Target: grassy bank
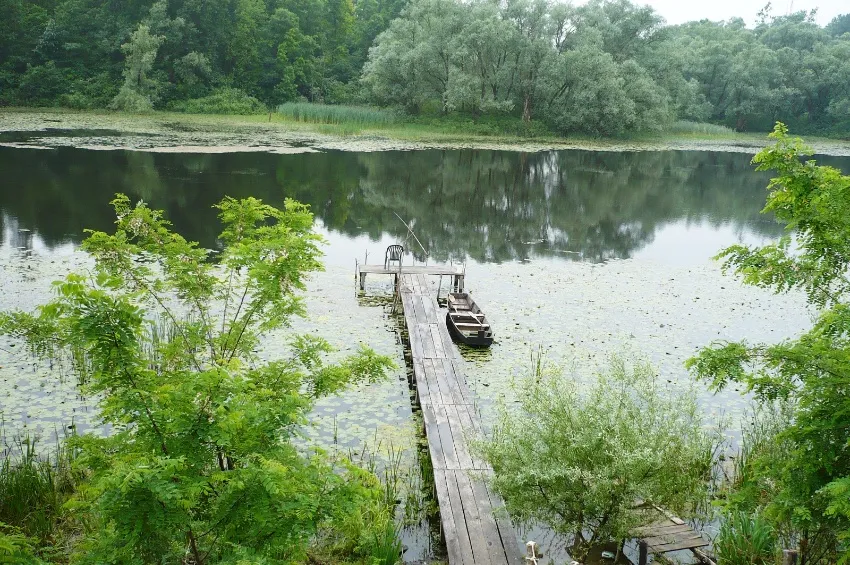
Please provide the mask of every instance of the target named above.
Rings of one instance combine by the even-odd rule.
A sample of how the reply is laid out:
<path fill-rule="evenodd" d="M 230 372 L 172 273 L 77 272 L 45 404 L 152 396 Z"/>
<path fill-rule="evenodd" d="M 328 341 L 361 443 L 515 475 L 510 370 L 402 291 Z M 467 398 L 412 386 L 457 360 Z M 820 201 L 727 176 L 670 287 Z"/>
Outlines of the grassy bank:
<path fill-rule="evenodd" d="M 537 122 L 525 123 L 511 116 L 404 116 L 388 110 L 353 106 L 331 106 L 298 103 L 283 105 L 273 112 L 249 115 L 190 114 L 170 112 L 155 112 L 147 114 L 128 114 L 102 110 L 86 111 L 51 108 L 44 109 L 12 108 L 0 109 L 0 131 L 40 131 L 48 129 L 109 130 L 123 134 L 142 134 L 174 137 L 169 147 L 178 148 L 183 145 L 221 147 L 262 142 L 270 146 L 286 146 L 295 142 L 303 147 L 365 151 L 395 149 L 478 147 L 528 151 L 569 148 L 608 150 L 728 150 L 754 153 L 768 142 L 765 133 L 739 133 L 722 126 L 678 121 L 662 132 L 646 133 L 614 138 L 605 138 L 582 135 L 558 136 Z M 850 141 L 807 137 L 807 141 L 820 153 L 850 155 Z M 138 147 L 118 143 L 115 147 L 132 149 Z"/>

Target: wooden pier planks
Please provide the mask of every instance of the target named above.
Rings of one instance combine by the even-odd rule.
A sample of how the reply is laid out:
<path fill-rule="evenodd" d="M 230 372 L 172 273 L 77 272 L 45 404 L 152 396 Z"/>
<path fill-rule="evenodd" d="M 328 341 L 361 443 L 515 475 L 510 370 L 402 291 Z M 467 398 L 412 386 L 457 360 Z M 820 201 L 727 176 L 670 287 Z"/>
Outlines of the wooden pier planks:
<path fill-rule="evenodd" d="M 410 343 L 417 397 L 422 410 L 429 451 L 433 465 L 437 496 L 450 565 L 500 565 L 521 563 L 520 550 L 515 532 L 499 511 L 503 503 L 480 478 L 492 470 L 473 456 L 469 447 L 469 438 L 481 430 L 479 418 L 444 320 L 424 274 L 407 272 L 401 275 L 399 287 Z"/>

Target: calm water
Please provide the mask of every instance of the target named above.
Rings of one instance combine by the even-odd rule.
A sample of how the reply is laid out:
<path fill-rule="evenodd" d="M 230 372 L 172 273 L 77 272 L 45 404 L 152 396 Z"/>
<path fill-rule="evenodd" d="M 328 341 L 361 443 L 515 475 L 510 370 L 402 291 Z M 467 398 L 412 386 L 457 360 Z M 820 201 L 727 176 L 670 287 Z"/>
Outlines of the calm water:
<path fill-rule="evenodd" d="M 748 155 L 732 153 L 668 152 L 628 153 L 569 151 L 530 154 L 475 150 L 360 153 L 331 152 L 290 155 L 250 154 L 182 155 L 119 151 L 90 151 L 65 148 L 42 150 L 0 148 L 0 227 L 0 241 L 11 246 L 19 227 L 36 231 L 36 244 L 51 249 L 79 241 L 84 228 L 109 229 L 113 220 L 108 203 L 114 193 L 122 192 L 165 210 L 183 235 L 214 248 L 218 229 L 212 205 L 225 196 L 256 196 L 275 204 L 288 196 L 310 204 L 322 224 L 342 241 L 365 235 L 372 239 L 404 237 L 405 228 L 395 215 L 414 220 L 416 233 L 435 260 L 498 262 L 550 257 L 596 261 L 627 258 L 644 254 L 678 261 L 709 248 L 709 254 L 728 241 L 730 232 L 737 237 L 771 238 L 780 234 L 780 227 L 759 212 L 763 205 L 768 175 L 753 172 Z M 824 158 L 824 162 L 849 169 L 849 158 Z M 691 230 L 694 237 L 691 251 L 681 240 Z"/>
<path fill-rule="evenodd" d="M 710 259 L 721 247 L 738 242 L 761 244 L 780 236 L 783 228 L 761 212 L 770 175 L 753 172 L 748 155 L 735 153 L 558 151 L 530 154 L 478 150 L 356 153 L 334 152 L 276 155 L 257 153 L 192 155 L 70 149 L 0 149 L 0 309 L 32 308 L 50 297 L 50 280 L 88 266 L 86 257 L 74 251 L 85 228 L 110 230 L 114 219 L 108 202 L 117 191 L 164 210 L 182 235 L 215 249 L 218 226 L 212 205 L 225 196 L 254 196 L 279 205 L 287 196 L 310 204 L 327 239 L 326 271 L 313 277 L 307 297 L 309 318 L 296 324 L 295 331 L 316 332 L 330 339 L 342 355 L 365 343 L 403 363 L 396 323 L 380 299 L 390 295 L 389 282 L 370 278 L 365 298 L 354 293 L 354 259 L 382 262 L 385 246 L 408 238 L 402 219 L 410 221 L 431 262 L 466 262 L 467 284 L 496 330 L 497 342 L 485 353 L 462 351 L 470 381 L 486 420 L 495 401 L 513 402 L 513 381 L 527 370 L 531 351 L 541 349 L 581 380 L 602 364 L 610 353 L 624 352 L 650 359 L 671 387 L 695 387 L 710 420 L 726 415 L 732 440 L 749 401 L 734 390 L 714 397 L 682 369 L 683 361 L 712 340 L 741 339 L 770 342 L 793 335 L 810 324 L 810 313 L 799 295 L 775 296 L 724 277 Z M 412 460 L 417 435 L 402 367 L 386 383 L 361 387 L 318 404 L 308 437 L 321 445 L 343 449 L 404 450 Z M 73 419 L 82 428 L 95 424 L 89 404 L 69 383 L 50 378 L 50 368 L 33 363 L 8 343 L 0 341 L 0 413 L 8 430 L 49 433 Z M 408 560 L 431 554 L 427 523 L 407 532 Z M 284 334 L 268 336 L 262 347 L 269 358 L 285 353 Z M 850 158 L 824 158 L 820 161 L 850 171 Z M 416 260 L 426 259 L 417 247 Z"/>

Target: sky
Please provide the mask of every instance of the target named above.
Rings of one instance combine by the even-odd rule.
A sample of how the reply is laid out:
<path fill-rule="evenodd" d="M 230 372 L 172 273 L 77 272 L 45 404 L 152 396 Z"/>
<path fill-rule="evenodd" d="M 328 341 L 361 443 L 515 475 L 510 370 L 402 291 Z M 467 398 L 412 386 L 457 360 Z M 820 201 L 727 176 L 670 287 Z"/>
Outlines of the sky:
<path fill-rule="evenodd" d="M 769 0 L 632 0 L 637 4 L 647 4 L 651 6 L 671 24 L 678 24 L 693 20 L 707 19 L 714 20 L 725 20 L 735 17 L 742 17 L 750 27 L 754 25 L 757 14 Z M 773 16 L 786 14 L 790 11 L 810 10 L 818 7 L 816 21 L 821 25 L 825 25 L 837 15 L 850 12 L 850 0 L 773 0 L 772 5 Z"/>

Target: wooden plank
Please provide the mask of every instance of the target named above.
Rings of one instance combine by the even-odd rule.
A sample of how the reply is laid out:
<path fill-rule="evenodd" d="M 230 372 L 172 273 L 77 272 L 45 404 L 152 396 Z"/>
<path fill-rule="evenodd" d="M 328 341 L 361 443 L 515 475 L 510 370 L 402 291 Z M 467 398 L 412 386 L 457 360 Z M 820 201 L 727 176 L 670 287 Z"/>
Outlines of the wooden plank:
<path fill-rule="evenodd" d="M 419 323 L 416 326 L 416 332 L 422 345 L 422 357 L 432 359 L 436 358 L 436 349 L 435 344 L 432 338 L 430 326 L 429 324 Z"/>
<path fill-rule="evenodd" d="M 649 526 L 640 528 L 635 531 L 635 536 L 645 538 L 654 537 L 666 534 L 681 533 L 691 531 L 691 527 L 687 525 L 672 524 L 668 522 L 667 525 L 659 526 Z"/>
<path fill-rule="evenodd" d="M 457 525 L 451 504 L 446 474 L 445 470 L 434 468 L 435 488 L 440 509 L 441 521 L 442 528 L 447 550 L 449 563 L 454 564 L 463 564 L 463 553 L 464 549 L 461 545 Z"/>
<path fill-rule="evenodd" d="M 456 406 L 461 425 L 464 431 L 465 438 L 476 437 L 481 434 L 480 426 L 477 421 L 474 414 L 474 406 L 462 404 Z M 476 457 L 472 450 L 466 447 L 472 459 L 472 468 L 480 470 L 492 470 L 487 463 Z"/>
<path fill-rule="evenodd" d="M 432 462 L 432 466 L 436 469 L 445 469 L 446 465 L 439 428 L 435 412 L 436 408 L 432 405 L 423 405 L 422 410 L 426 433 L 426 437 Z"/>
<path fill-rule="evenodd" d="M 432 399 L 435 403 L 444 404 L 446 403 L 439 385 L 433 359 L 422 359 L 423 367 L 428 384 Z"/>
<path fill-rule="evenodd" d="M 437 305 L 434 300 L 429 296 L 422 295 L 421 297 L 427 321 L 434 324 L 438 323 L 440 319 L 439 313 Z"/>
<path fill-rule="evenodd" d="M 515 538 L 506 543 L 502 538 L 493 513 L 488 491 L 482 482 L 478 480 L 470 479 L 471 485 L 479 510 L 479 514 L 482 524 L 484 539 L 488 547 L 491 563 L 496 564 L 506 564 L 510 562 L 506 547 L 512 547 L 516 542 Z"/>
<path fill-rule="evenodd" d="M 711 544 L 702 537 L 699 537 L 672 544 L 668 544 L 657 546 L 649 546 L 649 551 L 653 553 L 664 553 L 709 546 Z"/>
<path fill-rule="evenodd" d="M 446 350 L 445 345 L 442 340 L 437 325 L 432 323 L 429 327 L 431 335 L 431 339 L 434 345 L 435 349 L 435 358 L 442 359 L 448 359 L 448 354 Z"/>
<path fill-rule="evenodd" d="M 458 459 L 445 406 L 437 404 L 434 408 L 434 412 L 439 433 L 442 448 L 442 452 L 445 462 L 445 468 L 455 470 L 461 468 Z"/>
<path fill-rule="evenodd" d="M 664 534 L 658 536 L 646 537 L 641 538 L 650 546 L 656 547 L 662 545 L 679 543 L 680 542 L 701 537 L 700 534 L 690 529 L 688 531 Z"/>
<path fill-rule="evenodd" d="M 458 361 L 446 359 L 442 361 L 442 367 L 443 371 L 446 376 L 446 382 L 448 386 L 454 403 L 459 404 L 472 404 L 472 398 L 462 372 L 458 370 Z"/>
<path fill-rule="evenodd" d="M 405 265 L 401 267 L 401 271 L 404 276 L 410 276 L 421 275 L 425 276 L 454 275 L 459 275 L 463 274 L 463 267 L 460 265 L 429 265 L 425 266 L 421 265 Z M 364 264 L 358 264 L 359 273 L 380 274 L 397 274 L 399 270 L 398 266 L 386 267 L 382 264 L 374 264 L 370 265 Z"/>
<path fill-rule="evenodd" d="M 460 469 L 473 469 L 474 466 L 472 458 L 468 450 L 465 430 L 464 430 L 458 413 L 458 409 L 457 405 L 446 405 L 444 406 L 452 436 L 454 449 Z"/>
<path fill-rule="evenodd" d="M 423 344 L 417 333 L 417 326 L 408 324 L 408 332 L 411 351 L 413 359 L 423 359 L 424 357 Z"/>
<path fill-rule="evenodd" d="M 447 404 L 453 403 L 452 390 L 447 379 L 441 360 L 432 359 L 428 359 L 425 365 L 425 369 L 434 385 L 440 392 L 442 403 Z"/>
<path fill-rule="evenodd" d="M 469 533 L 468 528 L 463 510 L 463 503 L 457 483 L 456 473 L 447 469 L 446 474 L 446 481 L 449 498 L 449 501 L 455 521 L 455 526 L 457 533 L 462 554 L 462 561 L 458 561 L 455 565 L 475 565 L 475 558 Z"/>
<path fill-rule="evenodd" d="M 459 470 L 454 473 L 456 480 L 461 501 L 463 508 L 464 516 L 470 541 L 472 547 L 473 559 L 474 564 L 492 565 L 483 527 L 476 498 L 474 495 L 469 479 L 463 471 Z"/>
<path fill-rule="evenodd" d="M 414 358 L 412 362 L 414 369 L 414 376 L 416 384 L 416 388 L 418 399 L 420 406 L 424 404 L 431 404 L 435 401 L 431 398 L 431 394 L 428 380 L 426 377 L 423 360 L 419 358 Z"/>
<path fill-rule="evenodd" d="M 500 537 L 503 542 L 509 563 L 517 565 L 524 562 L 520 556 L 524 553 L 523 549 L 518 547 L 517 536 L 509 520 L 506 518 L 501 510 L 504 505 L 501 499 L 485 485 L 489 498 L 490 505 L 493 510 L 492 514 L 497 525 Z"/>

